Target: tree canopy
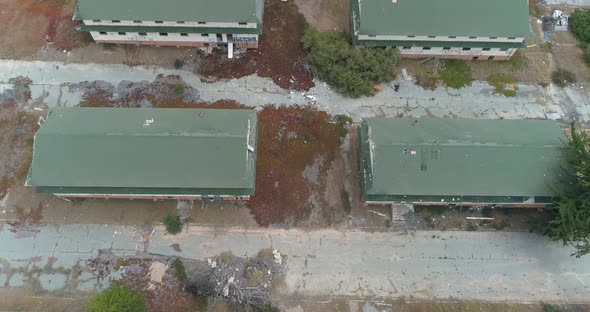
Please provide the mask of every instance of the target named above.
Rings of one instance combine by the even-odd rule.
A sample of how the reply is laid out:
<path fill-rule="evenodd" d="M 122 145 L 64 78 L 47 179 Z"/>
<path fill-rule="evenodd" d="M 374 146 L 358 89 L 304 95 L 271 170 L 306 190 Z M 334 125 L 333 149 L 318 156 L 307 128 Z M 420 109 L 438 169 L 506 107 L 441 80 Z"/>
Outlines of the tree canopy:
<path fill-rule="evenodd" d="M 577 257 L 590 253 L 590 143 L 590 139 L 586 133 L 577 131 L 574 123 L 571 124 L 571 136 L 565 147 L 565 152 L 564 156 L 569 168 L 564 168 L 567 178 L 562 183 L 561 187 L 556 189 L 555 218 L 548 223 L 544 232 L 553 239 L 562 241 L 566 245 L 570 245 L 576 248 L 576 252 L 573 255 Z"/>
<path fill-rule="evenodd" d="M 590 10 L 576 9 L 570 16 L 568 21 L 570 26 L 572 30 L 580 39 L 586 43 L 590 43 Z"/>
<path fill-rule="evenodd" d="M 370 48 L 357 48 L 352 46 L 349 37 L 346 33 L 333 31 L 327 32 L 319 32 L 310 27 L 306 31 L 303 38 L 304 47 L 307 51 L 310 65 L 315 76 L 325 82 L 342 95 L 355 98 L 362 96 L 370 96 L 376 93 L 375 85 L 381 83 L 392 81 L 395 77 L 393 72 L 399 55 L 395 49 Z"/>

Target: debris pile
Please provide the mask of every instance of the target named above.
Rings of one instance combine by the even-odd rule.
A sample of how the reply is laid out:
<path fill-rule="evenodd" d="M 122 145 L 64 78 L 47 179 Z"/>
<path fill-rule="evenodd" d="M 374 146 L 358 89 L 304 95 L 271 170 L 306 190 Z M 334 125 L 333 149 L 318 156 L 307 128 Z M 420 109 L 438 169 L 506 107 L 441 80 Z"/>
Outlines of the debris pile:
<path fill-rule="evenodd" d="M 281 253 L 276 250 L 262 250 L 255 258 L 249 259 L 237 257 L 228 252 L 211 259 L 207 259 L 209 268 L 201 272 L 190 278 L 185 287 L 185 290 L 194 295 L 200 297 L 205 297 L 222 298 L 226 299 L 231 303 L 239 304 L 245 307 L 251 307 L 261 309 L 272 305 L 272 301 L 269 296 L 269 292 L 272 280 L 282 275 L 282 264 L 284 257 Z"/>

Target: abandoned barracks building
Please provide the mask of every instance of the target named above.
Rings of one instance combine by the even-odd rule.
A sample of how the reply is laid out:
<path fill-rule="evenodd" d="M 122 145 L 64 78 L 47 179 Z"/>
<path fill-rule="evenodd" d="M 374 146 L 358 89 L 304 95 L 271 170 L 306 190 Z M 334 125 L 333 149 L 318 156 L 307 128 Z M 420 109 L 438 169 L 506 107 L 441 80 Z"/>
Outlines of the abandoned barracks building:
<path fill-rule="evenodd" d="M 73 18 L 82 21 L 80 30 L 90 32 L 94 40 L 99 43 L 132 44 L 140 45 L 209 47 L 222 46 L 245 48 L 258 48 L 258 37 L 262 32 L 263 0 L 177 0 L 173 1 L 151 0 L 79 0 Z"/>
<path fill-rule="evenodd" d="M 370 118 L 363 120 L 360 130 L 363 198 L 367 203 L 404 203 L 416 205 L 450 205 L 516 207 L 545 207 L 551 204 L 553 194 L 550 187 L 559 184 L 563 163 L 562 156 L 564 135 L 557 123 L 546 120 L 476 120 L 385 118 Z"/>
<path fill-rule="evenodd" d="M 528 0 L 523 0 L 368 0 L 351 0 L 351 24 L 353 45 L 366 46 L 397 47 L 402 57 L 417 58 L 433 57 L 472 60 L 507 60 L 520 48 L 525 47 L 525 37 L 530 35 Z"/>
<path fill-rule="evenodd" d="M 92 108 L 53 108 L 34 137 L 33 158 L 26 185 L 34 187 L 38 192 L 51 193 L 61 197 L 94 198 L 182 199 L 212 199 L 245 200 L 254 194 L 257 129 L 257 119 L 255 110 L 188 109 Z"/>

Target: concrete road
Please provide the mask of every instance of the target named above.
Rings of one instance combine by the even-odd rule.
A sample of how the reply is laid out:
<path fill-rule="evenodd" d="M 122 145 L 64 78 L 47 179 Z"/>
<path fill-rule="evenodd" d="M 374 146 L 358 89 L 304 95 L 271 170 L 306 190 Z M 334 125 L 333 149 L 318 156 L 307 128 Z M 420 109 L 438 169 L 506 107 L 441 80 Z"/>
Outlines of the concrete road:
<path fill-rule="evenodd" d="M 0 285 L 19 287 L 28 279 L 35 279 L 45 289 L 54 290 L 72 289 L 89 290 L 105 287 L 87 268 L 85 260 L 96 257 L 101 249 L 111 250 L 116 256 L 127 256 L 145 252 L 196 259 L 204 259 L 228 250 L 237 255 L 254 255 L 263 248 L 276 248 L 286 256 L 287 271 L 284 291 L 291 294 L 314 295 L 383 296 L 412 296 L 420 298 L 452 298 L 503 301 L 545 301 L 590 302 L 590 256 L 577 259 L 569 256 L 573 250 L 539 236 L 527 233 L 482 232 L 446 232 L 420 231 L 407 234 L 396 232 L 374 232 L 326 230 L 316 231 L 261 229 L 247 230 L 234 228 L 226 229 L 191 226 L 178 236 L 165 235 L 162 226 L 146 232 L 134 228 L 97 225 L 71 225 L 43 225 L 36 235 L 29 237 L 9 231 L 10 226 L 4 225 L 0 235 L 0 262 L 1 266 Z M 76 265 L 82 269 L 81 277 L 76 279 L 72 276 Z"/>
<path fill-rule="evenodd" d="M 357 99 L 344 98 L 334 92 L 323 83 L 316 80 L 316 87 L 307 92 L 317 98 L 317 105 L 322 109 L 334 114 L 347 114 L 356 120 L 366 117 L 379 116 L 441 117 L 454 118 L 516 119 L 545 118 L 545 113 L 558 113 L 567 118 L 574 118 L 585 123 L 590 123 L 590 104 L 588 92 L 582 86 L 570 87 L 562 89 L 551 85 L 547 87 L 519 84 L 516 98 L 493 94 L 494 88 L 484 82 L 475 81 L 471 86 L 457 90 L 440 87 L 434 91 L 425 90 L 408 81 L 399 81 L 401 87 L 399 92 L 393 91 L 393 84 L 385 84 L 382 92 L 373 97 Z M 198 90 L 200 100 L 211 101 L 222 99 L 231 99 L 250 106 L 258 107 L 269 104 L 307 104 L 306 100 L 301 92 L 292 93 L 277 86 L 269 79 L 252 76 L 239 79 L 209 83 L 204 83 L 192 72 L 140 66 L 130 67 L 123 65 L 72 64 L 55 62 L 0 60 L 0 96 L 15 87 L 8 80 L 20 76 L 28 77 L 33 81 L 30 86 L 32 98 L 22 106 L 31 107 L 45 104 L 50 107 L 59 106 L 74 106 L 78 104 L 83 94 L 79 89 L 70 87 L 82 81 L 95 81 L 114 86 L 126 86 L 128 82 L 153 81 L 157 75 L 179 75 L 189 85 Z"/>

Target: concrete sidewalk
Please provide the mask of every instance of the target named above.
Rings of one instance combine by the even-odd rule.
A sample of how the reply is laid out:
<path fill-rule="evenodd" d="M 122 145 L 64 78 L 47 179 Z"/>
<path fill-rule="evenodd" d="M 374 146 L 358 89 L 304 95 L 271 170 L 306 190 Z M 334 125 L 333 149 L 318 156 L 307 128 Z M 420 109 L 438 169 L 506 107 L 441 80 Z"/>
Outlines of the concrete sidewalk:
<path fill-rule="evenodd" d="M 518 119 L 545 118 L 545 113 L 558 113 L 567 118 L 575 118 L 584 123 L 590 122 L 590 105 L 588 93 L 583 87 L 579 86 L 561 89 L 552 85 L 546 86 L 518 84 L 517 97 L 506 97 L 502 95 L 493 94 L 494 88 L 485 82 L 475 81 L 471 86 L 457 90 L 440 87 L 434 91 L 425 90 L 410 81 L 397 80 L 402 85 L 398 93 L 393 90 L 393 83 L 383 85 L 383 90 L 375 96 L 356 99 L 345 98 L 335 93 L 324 82 L 316 81 L 316 87 L 307 92 L 316 98 L 318 107 L 333 114 L 347 114 L 356 120 L 366 117 L 379 116 L 442 117 L 451 118 Z M 307 101 L 301 92 L 292 93 L 277 86 L 270 79 L 251 76 L 233 80 L 210 83 L 202 82 L 198 76 L 188 71 L 166 69 L 155 67 L 96 64 L 73 64 L 56 62 L 0 60 L 0 94 L 14 87 L 8 80 L 20 76 L 28 77 L 33 81 L 30 86 L 32 98 L 24 106 L 38 106 L 44 103 L 51 107 L 56 106 L 76 106 L 80 101 L 83 92 L 69 86 L 85 81 L 97 81 L 116 86 L 122 83 L 127 86 L 128 82 L 152 81 L 159 75 L 179 75 L 189 85 L 198 90 L 200 100 L 209 101 L 224 99 L 235 100 L 245 105 L 258 107 L 269 104 L 305 105 Z"/>
<path fill-rule="evenodd" d="M 564 301 L 572 303 L 590 301 L 590 256 L 577 259 L 569 256 L 573 250 L 534 234 L 497 232 L 446 232 L 420 231 L 407 234 L 396 232 L 368 232 L 330 229 L 314 231 L 267 229 L 212 228 L 192 226 L 176 236 L 166 235 L 162 227 L 142 230 L 136 228 L 99 225 L 43 225 L 34 236 L 11 232 L 9 225 L 4 224 L 0 236 L 3 243 L 0 252 L 0 285 L 21 288 L 28 278 L 38 281 L 43 290 L 93 290 L 105 287 L 107 282 L 98 279 L 85 263 L 107 249 L 118 257 L 147 253 L 182 257 L 201 260 L 229 250 L 237 255 L 254 255 L 263 248 L 276 248 L 286 256 L 287 271 L 284 291 L 291 294 L 314 295 L 381 296 L 412 296 L 425 299 L 438 298 L 476 299 L 498 301 Z M 78 277 L 72 275 L 80 269 L 81 273 Z"/>

